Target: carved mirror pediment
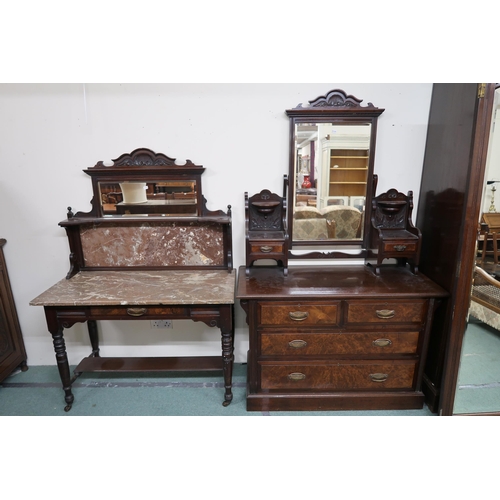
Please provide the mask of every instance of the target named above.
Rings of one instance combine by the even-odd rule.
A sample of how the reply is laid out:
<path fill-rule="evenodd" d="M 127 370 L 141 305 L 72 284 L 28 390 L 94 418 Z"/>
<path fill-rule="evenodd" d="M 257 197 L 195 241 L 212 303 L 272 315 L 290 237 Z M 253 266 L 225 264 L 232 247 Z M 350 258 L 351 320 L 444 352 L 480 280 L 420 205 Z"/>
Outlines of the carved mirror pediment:
<path fill-rule="evenodd" d="M 369 233 L 375 146 L 378 116 L 384 111 L 370 103 L 363 107 L 361 100 L 337 88 L 309 102 L 307 106 L 300 105 L 286 111 L 290 121 L 290 140 L 288 208 L 288 229 L 290 236 L 291 248 L 348 246 L 363 249 L 367 248 Z"/>

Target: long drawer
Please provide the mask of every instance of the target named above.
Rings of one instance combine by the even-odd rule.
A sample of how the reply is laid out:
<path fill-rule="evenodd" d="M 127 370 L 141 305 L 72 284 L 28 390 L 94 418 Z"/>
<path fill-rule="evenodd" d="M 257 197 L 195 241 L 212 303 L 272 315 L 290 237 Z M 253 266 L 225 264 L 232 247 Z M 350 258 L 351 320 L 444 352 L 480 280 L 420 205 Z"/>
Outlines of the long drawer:
<path fill-rule="evenodd" d="M 91 307 L 90 312 L 93 317 L 108 319 L 131 319 L 135 318 L 140 319 L 152 319 L 160 317 L 170 317 L 174 315 L 183 316 L 189 313 L 189 307 L 181 306 L 163 306 L 159 307 L 151 306 L 119 306 L 113 307 L 109 306 L 107 307 Z"/>
<path fill-rule="evenodd" d="M 392 362 L 349 361 L 336 363 L 325 363 L 317 362 L 309 364 L 305 363 L 292 363 L 282 364 L 263 362 L 259 363 L 261 371 L 261 390 L 291 389 L 298 390 L 330 390 L 341 391 L 364 390 L 383 391 L 388 389 L 413 390 L 414 378 L 417 361 L 397 361 Z"/>
<path fill-rule="evenodd" d="M 341 301 L 322 301 L 306 302 L 258 302 L 258 322 L 259 326 L 277 326 L 300 327 L 310 325 L 335 326 L 340 324 Z"/>
<path fill-rule="evenodd" d="M 395 332 L 353 333 L 349 332 L 335 333 L 276 333 L 264 331 L 260 336 L 261 355 L 268 356 L 313 355 L 324 355 L 363 354 L 375 355 L 396 354 L 413 354 L 417 353 L 419 335 L 419 331 L 403 332 Z"/>

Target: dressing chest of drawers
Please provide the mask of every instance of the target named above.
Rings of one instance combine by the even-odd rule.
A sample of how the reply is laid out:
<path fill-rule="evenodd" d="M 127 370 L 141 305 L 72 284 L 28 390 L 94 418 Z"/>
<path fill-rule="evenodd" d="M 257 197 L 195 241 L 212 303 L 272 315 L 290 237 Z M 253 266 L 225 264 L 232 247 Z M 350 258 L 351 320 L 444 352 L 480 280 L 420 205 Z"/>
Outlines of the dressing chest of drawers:
<path fill-rule="evenodd" d="M 246 277 L 244 266 L 239 271 L 236 297 L 246 312 L 249 331 L 247 390 L 247 411 L 408 409 L 422 408 L 424 400 L 421 386 L 430 330 L 435 309 L 447 292 L 421 274 L 414 274 L 402 266 L 386 266 L 378 277 L 366 265 L 338 266 L 293 266 L 286 277 L 279 268 L 261 266 L 252 268 Z"/>

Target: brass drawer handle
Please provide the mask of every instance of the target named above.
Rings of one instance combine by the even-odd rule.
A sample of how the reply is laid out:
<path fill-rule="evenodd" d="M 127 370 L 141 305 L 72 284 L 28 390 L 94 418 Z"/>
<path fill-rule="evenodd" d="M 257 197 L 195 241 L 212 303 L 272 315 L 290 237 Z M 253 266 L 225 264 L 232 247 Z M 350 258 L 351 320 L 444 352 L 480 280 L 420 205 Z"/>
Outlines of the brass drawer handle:
<path fill-rule="evenodd" d="M 293 340 L 288 343 L 289 347 L 297 349 L 306 347 L 307 346 L 307 342 L 303 340 Z"/>
<path fill-rule="evenodd" d="M 127 308 L 127 314 L 131 316 L 138 317 L 142 316 L 147 313 L 147 309 L 145 308 Z"/>
<path fill-rule="evenodd" d="M 376 313 L 377 317 L 381 319 L 390 319 L 394 317 L 395 315 L 395 311 L 393 310 L 377 310 Z"/>
<path fill-rule="evenodd" d="M 392 341 L 389 339 L 378 339 L 373 341 L 373 345 L 379 347 L 386 347 L 392 345 Z"/>
<path fill-rule="evenodd" d="M 388 378 L 388 374 L 382 373 L 375 373 L 369 375 L 372 381 L 375 382 L 385 382 Z"/>
<path fill-rule="evenodd" d="M 260 249 L 261 252 L 266 253 L 270 253 L 272 251 L 273 247 L 269 246 L 261 246 Z"/>
<path fill-rule="evenodd" d="M 305 374 L 298 372 L 293 372 L 288 375 L 289 380 L 296 381 L 300 381 L 305 380 L 306 376 Z"/>
<path fill-rule="evenodd" d="M 309 315 L 309 313 L 304 311 L 297 311 L 293 312 L 290 312 L 289 315 L 290 319 L 294 321 L 303 321 L 307 319 Z"/>
<path fill-rule="evenodd" d="M 406 245 L 395 245 L 394 248 L 396 251 L 401 252 L 405 251 L 407 247 Z"/>

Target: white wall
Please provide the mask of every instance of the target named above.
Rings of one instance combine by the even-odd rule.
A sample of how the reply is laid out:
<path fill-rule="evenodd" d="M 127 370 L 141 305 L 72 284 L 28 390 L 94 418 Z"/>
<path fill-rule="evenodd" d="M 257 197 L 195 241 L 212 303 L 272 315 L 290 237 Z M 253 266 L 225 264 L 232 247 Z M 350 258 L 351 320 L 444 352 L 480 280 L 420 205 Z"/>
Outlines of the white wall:
<path fill-rule="evenodd" d="M 417 208 L 432 84 L 377 84 L 310 83 L 306 84 L 85 84 L 0 84 L 0 237 L 8 239 L 4 250 L 30 365 L 55 364 L 51 335 L 47 332 L 43 308 L 29 306 L 29 301 L 65 276 L 69 268 L 67 236 L 57 223 L 66 218 L 66 208 L 70 205 L 76 211 L 89 211 L 92 195 L 90 179 L 82 170 L 140 147 L 145 147 L 178 159 L 187 159 L 204 166 L 203 189 L 210 210 L 233 208 L 233 247 L 235 268 L 244 264 L 244 192 L 255 193 L 265 188 L 281 194 L 283 174 L 288 173 L 288 120 L 285 111 L 337 87 L 386 111 L 379 118 L 375 171 L 379 176 L 378 194 L 394 186 L 403 193 L 413 189 Z M 174 330 L 151 330 L 148 322 L 101 322 L 102 355 L 208 355 L 220 353 L 220 333 L 200 323 L 174 321 Z M 90 352 L 86 326 L 79 324 L 65 331 L 70 364 L 74 364 Z M 245 362 L 248 345 L 248 333 L 243 310 L 236 302 L 235 358 L 237 362 Z"/>

